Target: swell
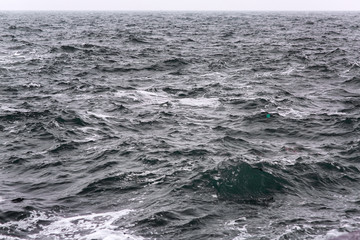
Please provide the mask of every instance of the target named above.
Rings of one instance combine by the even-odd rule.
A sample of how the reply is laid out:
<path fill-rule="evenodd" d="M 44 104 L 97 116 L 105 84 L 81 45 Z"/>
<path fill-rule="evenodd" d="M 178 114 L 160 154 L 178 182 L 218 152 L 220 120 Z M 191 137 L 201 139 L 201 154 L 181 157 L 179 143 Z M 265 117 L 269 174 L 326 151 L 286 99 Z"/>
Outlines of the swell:
<path fill-rule="evenodd" d="M 218 196 L 219 200 L 233 201 L 251 204 L 266 204 L 285 194 L 297 196 L 302 196 L 308 194 L 315 197 L 319 192 L 326 193 L 330 192 L 335 193 L 342 193 L 345 191 L 350 191 L 352 185 L 360 181 L 358 174 L 360 170 L 357 166 L 351 163 L 345 162 L 340 163 L 330 160 L 308 163 L 304 163 L 300 160 L 296 163 L 292 165 L 279 165 L 268 162 L 261 162 L 249 164 L 246 159 L 229 159 L 218 164 L 216 168 L 205 171 L 197 176 L 188 184 L 181 187 L 185 189 L 200 190 L 204 191 L 204 188 L 213 189 Z"/>

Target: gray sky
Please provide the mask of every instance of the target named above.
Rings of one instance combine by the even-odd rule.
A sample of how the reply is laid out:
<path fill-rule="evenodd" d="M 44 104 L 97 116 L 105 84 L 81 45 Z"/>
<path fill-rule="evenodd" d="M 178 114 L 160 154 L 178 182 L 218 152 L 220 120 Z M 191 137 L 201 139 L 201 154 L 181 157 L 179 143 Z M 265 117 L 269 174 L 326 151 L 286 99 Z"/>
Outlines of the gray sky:
<path fill-rule="evenodd" d="M 247 10 L 291 10 L 300 11 L 304 10 L 327 11 L 350 11 L 348 10 L 360 11 L 360 0 L 0 0 L 0 10 L 238 10 L 242 11 Z"/>

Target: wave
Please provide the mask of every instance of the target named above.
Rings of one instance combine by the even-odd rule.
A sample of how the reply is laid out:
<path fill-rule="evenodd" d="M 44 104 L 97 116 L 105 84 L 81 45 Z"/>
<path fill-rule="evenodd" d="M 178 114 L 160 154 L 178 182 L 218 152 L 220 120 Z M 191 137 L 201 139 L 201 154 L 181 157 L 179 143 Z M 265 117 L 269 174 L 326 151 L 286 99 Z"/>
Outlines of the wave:
<path fill-rule="evenodd" d="M 80 117 L 78 116 L 74 113 L 63 111 L 59 117 L 58 115 L 55 119 L 56 122 L 61 125 L 66 125 L 83 126 L 88 126 L 89 124 Z"/>
<path fill-rule="evenodd" d="M 0 115 L 0 121 L 7 122 L 23 121 L 27 119 L 39 119 L 48 117 L 52 113 L 48 110 L 43 110 L 45 111 L 17 111 L 12 113 L 4 114 Z"/>
<path fill-rule="evenodd" d="M 320 64 L 314 63 L 316 64 L 311 64 L 306 67 L 307 70 L 315 70 L 319 72 L 327 73 L 331 73 L 336 72 L 335 69 L 330 66 L 326 64 Z"/>
<path fill-rule="evenodd" d="M 189 63 L 184 60 L 180 59 L 171 59 L 163 61 L 162 61 L 149 66 L 134 67 L 130 66 L 112 66 L 104 65 L 106 66 L 100 65 L 96 65 L 94 69 L 100 70 L 100 71 L 104 72 L 108 72 L 117 73 L 115 72 L 124 73 L 130 72 L 151 71 L 166 71 L 179 70 L 183 68 Z"/>
<path fill-rule="evenodd" d="M 71 151 L 77 149 L 77 147 L 78 143 L 74 142 L 70 142 L 68 143 L 64 143 L 56 145 L 56 146 L 49 150 L 50 153 L 54 153 L 59 154 L 67 151 Z"/>
<path fill-rule="evenodd" d="M 149 42 L 139 36 L 134 35 L 130 35 L 128 38 L 128 41 L 132 43 L 139 44 L 148 44 Z"/>
<path fill-rule="evenodd" d="M 12 30 L 20 31 L 31 32 L 36 32 L 40 33 L 44 31 L 43 30 L 38 28 L 33 28 L 25 26 L 20 26 L 12 25 L 7 29 Z"/>
<path fill-rule="evenodd" d="M 275 176 L 261 169 L 253 167 L 247 163 L 243 162 L 237 162 L 225 161 L 219 165 L 215 171 L 209 176 L 211 185 L 215 188 L 220 199 L 253 203 L 257 204 L 271 201 L 274 194 L 284 192 L 285 184 L 288 184 L 286 180 Z"/>
<path fill-rule="evenodd" d="M 284 194 L 291 185 L 287 180 L 280 176 L 277 176 L 259 167 L 253 166 L 242 160 L 229 159 L 221 162 L 215 169 L 211 169 L 201 173 L 200 175 L 196 177 L 189 183 L 182 186 L 181 189 L 191 189 L 194 191 L 206 191 L 203 189 L 215 190 L 216 193 L 219 200 L 226 201 L 230 201 L 258 205 L 263 205 L 272 202 L 276 194 Z"/>
<path fill-rule="evenodd" d="M 189 64 L 189 62 L 181 58 L 171 58 L 173 59 L 168 59 L 157 63 L 151 66 L 146 68 L 146 70 L 155 71 L 163 71 L 176 70 L 182 68 L 183 68 Z"/>
<path fill-rule="evenodd" d="M 179 107 L 189 107 L 210 108 L 215 108 L 221 105 L 221 102 L 219 98 L 208 98 L 204 97 L 198 98 L 189 98 L 185 97 L 179 98 L 171 96 L 165 93 L 178 93 L 182 90 L 178 90 L 169 88 L 165 88 L 165 92 L 151 92 L 142 90 L 130 91 L 118 91 L 115 96 L 119 97 L 120 101 L 126 104 L 132 103 L 145 104 L 155 104 L 166 107 L 170 107 L 174 108 Z M 186 94 L 184 94 L 185 96 L 195 94 L 192 92 L 198 90 L 192 90 Z M 182 94 L 178 94 L 182 96 Z"/>
<path fill-rule="evenodd" d="M 62 45 L 61 47 L 61 51 L 62 49 L 63 51 L 72 53 L 78 51 L 79 49 L 73 46 L 69 45 Z"/>
<path fill-rule="evenodd" d="M 360 86 L 360 76 L 355 76 L 351 78 L 352 79 L 347 80 L 342 83 L 343 84 L 347 86 L 351 86 L 349 87 L 356 86 L 356 87 Z"/>
<path fill-rule="evenodd" d="M 139 190 L 149 183 L 148 177 L 150 177 L 153 175 L 145 175 L 142 173 L 137 173 L 126 173 L 118 174 L 114 176 L 105 177 L 98 180 L 95 180 L 82 189 L 78 194 L 81 195 L 87 195 L 92 196 L 93 194 L 109 192 L 114 193 L 126 193 L 126 192 Z"/>
<path fill-rule="evenodd" d="M 287 165 L 284 161 L 282 166 L 268 162 L 260 162 L 251 164 L 245 159 L 228 159 L 220 163 L 216 168 L 205 171 L 193 179 L 191 183 L 182 186 L 183 189 L 191 189 L 195 191 L 206 188 L 215 190 L 219 200 L 233 201 L 257 205 L 267 204 L 274 201 L 283 195 L 316 195 L 320 193 L 327 194 L 330 192 L 340 194 L 345 191 L 344 186 L 349 186 L 360 181 L 358 175 L 360 171 L 357 167 L 351 164 L 348 166 L 329 161 L 324 162 L 306 163 L 297 162 L 293 164 Z"/>

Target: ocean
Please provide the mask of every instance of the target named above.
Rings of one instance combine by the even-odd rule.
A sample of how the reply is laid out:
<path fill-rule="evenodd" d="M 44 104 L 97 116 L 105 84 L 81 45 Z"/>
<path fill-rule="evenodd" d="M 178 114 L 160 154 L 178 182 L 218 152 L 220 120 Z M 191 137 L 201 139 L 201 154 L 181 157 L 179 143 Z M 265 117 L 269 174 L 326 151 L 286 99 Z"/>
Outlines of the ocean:
<path fill-rule="evenodd" d="M 309 239 L 326 240 L 360 228 L 360 14 L 355 12 L 0 12 L 0 239 L 9 240 L 149 240 L 221 239 L 232 240 Z"/>

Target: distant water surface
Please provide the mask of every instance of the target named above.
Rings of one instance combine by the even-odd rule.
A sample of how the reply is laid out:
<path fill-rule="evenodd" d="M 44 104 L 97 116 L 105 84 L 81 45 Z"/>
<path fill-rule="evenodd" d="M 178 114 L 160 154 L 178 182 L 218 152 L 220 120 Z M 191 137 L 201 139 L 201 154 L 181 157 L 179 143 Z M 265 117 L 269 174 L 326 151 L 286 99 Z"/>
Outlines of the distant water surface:
<path fill-rule="evenodd" d="M 0 239 L 13 240 L 43 239 L 47 240 L 134 239 L 227 239 L 231 240 L 252 239 L 308 239 L 325 240 L 360 228 L 360 13 L 210 13 L 31 12 L 0 12 Z"/>

